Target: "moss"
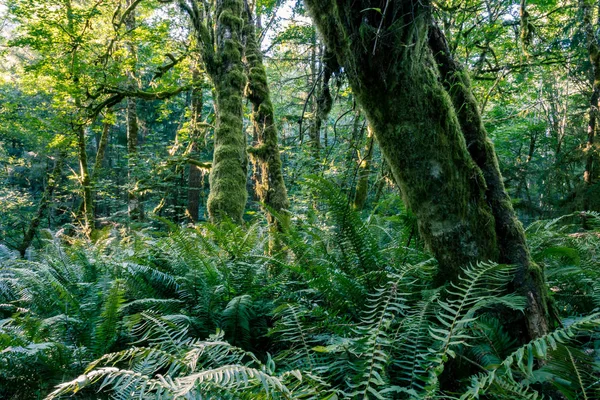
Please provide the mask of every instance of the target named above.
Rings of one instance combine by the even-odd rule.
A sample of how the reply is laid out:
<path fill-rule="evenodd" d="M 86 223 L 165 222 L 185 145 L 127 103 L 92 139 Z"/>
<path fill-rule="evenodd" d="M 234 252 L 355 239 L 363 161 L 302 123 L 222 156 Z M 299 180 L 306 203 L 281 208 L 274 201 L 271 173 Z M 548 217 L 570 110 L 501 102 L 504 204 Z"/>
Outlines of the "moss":
<path fill-rule="evenodd" d="M 421 236 L 440 264 L 439 282 L 456 279 L 464 265 L 481 260 L 497 259 L 499 255 L 493 215 L 485 198 L 486 184 L 481 171 L 470 156 L 451 100 L 441 84 L 436 64 L 428 47 L 427 34 L 430 18 L 428 5 L 403 0 L 395 3 L 395 15 L 407 17 L 390 17 L 383 20 L 374 12 L 367 20 L 355 17 L 361 14 L 360 4 L 348 0 L 339 2 L 315 0 L 305 0 L 325 41 L 347 73 L 352 89 L 371 126 L 406 203 L 418 218 Z M 363 39 L 354 33 L 365 23 L 382 30 L 376 47 L 373 35 L 365 34 Z"/>
<path fill-rule="evenodd" d="M 213 162 L 209 178 L 210 192 L 207 205 L 211 220 L 217 222 L 227 218 L 237 222 L 242 221 L 247 199 L 246 181 L 247 171 L 246 138 L 243 129 L 243 118 L 242 97 L 245 80 L 241 56 L 242 52 L 242 44 L 241 40 L 243 27 L 242 10 L 242 0 L 226 0 L 218 3 L 217 12 L 217 57 L 220 63 L 211 75 L 215 87 L 217 108 L 217 126 L 215 132 Z"/>
<path fill-rule="evenodd" d="M 245 13 L 247 19 L 244 31 L 244 35 L 246 43 L 245 50 L 245 55 L 248 67 L 248 83 L 244 92 L 253 105 L 252 119 L 258 138 L 258 144 L 249 150 L 252 160 L 260 170 L 260 179 L 256 187 L 257 194 L 266 207 L 267 217 L 271 230 L 278 231 L 286 229 L 289 223 L 287 212 L 289 202 L 283 176 L 278 144 L 278 134 L 275 124 L 274 112 L 269 92 L 267 75 L 263 63 L 262 54 L 257 42 L 254 27 L 250 15 Z M 271 249 L 278 247 L 276 242 L 271 242 Z M 277 217 L 273 215 L 270 211 L 276 211 Z"/>

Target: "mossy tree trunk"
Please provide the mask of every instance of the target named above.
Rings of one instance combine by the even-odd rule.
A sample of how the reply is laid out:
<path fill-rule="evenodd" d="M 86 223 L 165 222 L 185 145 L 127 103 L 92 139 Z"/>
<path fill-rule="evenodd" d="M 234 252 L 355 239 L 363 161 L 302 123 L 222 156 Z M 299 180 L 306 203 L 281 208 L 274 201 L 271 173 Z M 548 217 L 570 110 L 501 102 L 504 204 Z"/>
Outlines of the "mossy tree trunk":
<path fill-rule="evenodd" d="M 542 271 L 532 260 L 526 241 L 524 230 L 515 213 L 505 188 L 493 144 L 489 139 L 483 123 L 477 102 L 472 92 L 470 78 L 467 71 L 453 59 L 443 33 L 435 24 L 430 29 L 429 43 L 434 53 L 445 86 L 452 99 L 470 155 L 482 172 L 486 183 L 485 197 L 494 217 L 497 240 L 500 253 L 498 261 L 503 263 L 512 264 L 518 267 L 514 283 L 516 288 L 527 300 L 526 325 L 527 331 L 520 336 L 539 337 L 549 332 L 548 312 L 546 294 L 547 290 Z"/>
<path fill-rule="evenodd" d="M 215 64 L 208 68 L 214 85 L 216 94 L 217 124 L 214 137 L 214 147 L 213 162 L 209 178 L 210 190 L 208 201 L 208 209 L 211 220 L 217 222 L 225 218 L 238 222 L 242 221 L 248 195 L 246 190 L 247 168 L 246 138 L 243 129 L 243 111 L 242 102 L 243 90 L 246 79 L 242 62 L 243 4 L 243 0 L 216 0 L 216 26 L 215 39 L 216 45 Z M 211 44 L 205 43 L 204 47 Z"/>
<path fill-rule="evenodd" d="M 256 37 L 256 33 L 250 8 L 245 1 L 246 24 L 244 29 L 245 43 L 245 54 L 248 70 L 248 84 L 246 88 L 246 95 L 253 106 L 252 120 L 257 137 L 257 146 L 249 148 L 249 152 L 254 162 L 258 163 L 260 167 L 260 180 L 257 184 L 256 189 L 259 198 L 267 207 L 267 217 L 270 227 L 274 231 L 286 230 L 288 223 L 288 217 L 287 212 L 289 205 L 286 187 L 284 182 L 278 142 L 278 132 L 275 122 L 273 106 L 271 100 L 266 72 L 263 62 L 263 56 Z M 279 219 L 271 214 L 270 210 L 276 211 Z"/>
<path fill-rule="evenodd" d="M 208 2 L 202 2 L 179 0 L 178 4 L 190 17 L 197 39 L 204 66 L 215 87 L 217 125 L 215 131 L 213 161 L 209 178 L 210 192 L 207 204 L 210 220 L 216 223 L 226 218 L 241 224 L 248 195 L 246 188 L 247 174 L 247 163 L 246 138 L 243 128 L 243 109 L 242 105 L 243 91 L 246 80 L 242 59 L 243 47 L 242 43 L 244 20 L 243 16 L 244 8 L 243 0 L 216 0 L 214 12 L 208 8 Z"/>
<path fill-rule="evenodd" d="M 589 60 L 592 68 L 592 93 L 590 97 L 590 104 L 587 129 L 587 141 L 584 149 L 585 155 L 585 161 L 584 182 L 587 188 L 591 187 L 595 182 L 596 178 L 594 170 L 597 168 L 598 160 L 598 151 L 595 144 L 600 104 L 600 45 L 593 22 L 593 6 L 600 7 L 600 4 L 594 4 L 594 0 L 580 0 L 579 3 L 582 14 L 583 29 L 586 37 Z M 587 198 L 590 195 L 586 192 L 584 202 L 584 208 L 589 210 L 591 201 Z M 597 18 L 600 22 L 600 13 Z"/>
<path fill-rule="evenodd" d="M 431 4 L 427 1 L 401 0 L 397 1 L 305 0 L 307 5 L 329 48 L 335 52 L 337 59 L 346 72 L 353 91 L 366 116 L 407 205 L 417 217 L 421 237 L 440 263 L 439 283 L 456 279 L 464 266 L 477 261 L 500 260 L 502 248 L 499 244 L 495 214 L 486 196 L 488 192 L 485 176 L 468 151 L 457 113 L 450 97 L 441 83 L 438 69 L 428 42 L 428 33 L 431 22 Z M 536 338 L 541 330 L 531 329 L 529 335 Z M 509 201 L 505 193 L 499 201 Z"/>

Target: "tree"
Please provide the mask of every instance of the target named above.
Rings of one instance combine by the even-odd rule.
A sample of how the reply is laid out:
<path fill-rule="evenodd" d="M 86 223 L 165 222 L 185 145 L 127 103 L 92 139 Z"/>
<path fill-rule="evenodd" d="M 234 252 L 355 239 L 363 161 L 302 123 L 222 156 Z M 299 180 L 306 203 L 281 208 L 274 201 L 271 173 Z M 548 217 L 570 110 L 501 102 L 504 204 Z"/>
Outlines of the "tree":
<path fill-rule="evenodd" d="M 249 149 L 250 156 L 260 165 L 260 181 L 257 185 L 257 191 L 259 198 L 267 207 L 267 218 L 272 230 L 279 231 L 286 229 L 288 224 L 288 214 L 289 202 L 283 174 L 278 143 L 278 133 L 268 84 L 268 80 L 263 61 L 262 53 L 257 40 L 251 9 L 245 0 L 245 14 L 246 18 L 244 30 L 245 46 L 245 56 L 248 66 L 248 83 L 246 89 L 246 95 L 253 106 L 252 120 L 258 141 L 257 145 Z M 271 210 L 275 212 L 277 216 L 272 215 Z"/>
<path fill-rule="evenodd" d="M 306 4 L 326 43 L 346 72 L 353 91 L 371 126 L 406 203 L 417 217 L 421 236 L 440 264 L 439 283 L 455 280 L 464 266 L 480 260 L 496 260 L 500 259 L 501 243 L 509 238 L 498 237 L 503 231 L 495 226 L 507 222 L 497 219 L 486 197 L 486 176 L 468 151 L 464 134 L 450 96 L 440 82 L 436 61 L 428 43 L 428 34 L 432 22 L 431 5 L 428 1 L 417 2 L 407 1 L 387 2 L 381 1 L 307 0 Z M 548 326 L 543 281 L 534 281 L 536 289 L 529 301 L 527 329 L 529 337 L 538 337 L 547 332 Z M 528 276 L 530 272 L 527 265 L 520 265 L 520 276 Z M 493 162 L 493 149 L 486 162 Z M 539 270 L 534 275 L 540 278 Z"/>
<path fill-rule="evenodd" d="M 242 43 L 244 22 L 243 15 L 244 9 L 242 0 L 217 0 L 214 12 L 214 30 L 213 25 L 212 11 L 198 2 L 181 0 L 177 3 L 189 16 L 199 44 L 203 63 L 214 85 L 216 98 L 217 123 L 214 138 L 214 146 L 213 161 L 209 177 L 210 191 L 208 202 L 208 210 L 211 220 L 218 222 L 224 219 L 230 219 L 239 223 L 242 220 L 248 195 L 246 190 L 247 166 L 246 138 L 243 128 L 243 109 L 242 104 L 243 90 L 246 80 L 242 60 L 243 47 Z"/>

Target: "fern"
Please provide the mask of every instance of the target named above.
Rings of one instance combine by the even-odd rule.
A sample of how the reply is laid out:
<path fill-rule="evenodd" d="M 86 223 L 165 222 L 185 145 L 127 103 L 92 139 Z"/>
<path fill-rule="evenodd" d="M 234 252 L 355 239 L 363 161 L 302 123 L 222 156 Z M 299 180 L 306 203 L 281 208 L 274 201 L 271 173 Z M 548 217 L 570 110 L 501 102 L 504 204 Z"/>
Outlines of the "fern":
<path fill-rule="evenodd" d="M 249 343 L 250 335 L 250 321 L 253 315 L 253 303 L 250 295 L 244 295 L 233 298 L 228 304 L 223 312 L 223 329 L 229 342 L 235 345 L 241 344 L 246 345 Z"/>
<path fill-rule="evenodd" d="M 460 276 L 457 284 L 451 283 L 447 290 L 448 299 L 438 301 L 440 312 L 435 316 L 440 324 L 436 327 L 431 327 L 429 331 L 435 342 L 430 351 L 431 355 L 427 358 L 430 363 L 428 380 L 426 388 L 430 393 L 437 390 L 439 375 L 443 372 L 445 362 L 451 357 L 456 357 L 455 348 L 460 345 L 465 345 L 473 338 L 467 331 L 468 325 L 476 320 L 475 311 L 495 303 L 512 279 L 514 267 L 506 265 L 491 263 L 480 263 L 475 266 L 471 266 L 464 269 L 463 275 Z M 523 307 L 523 301 L 518 301 L 514 308 Z M 503 302 L 511 304 L 510 298 L 503 297 Z"/>
<path fill-rule="evenodd" d="M 525 385 L 515 382 L 514 368 L 525 377 L 531 378 L 533 375 L 534 362 L 536 358 L 544 359 L 548 357 L 551 351 L 556 351 L 565 344 L 574 340 L 579 331 L 592 331 L 600 326 L 600 314 L 594 314 L 587 317 L 582 318 L 565 328 L 557 330 L 533 341 L 519 348 L 502 361 L 500 365 L 486 374 L 480 375 L 473 378 L 470 387 L 460 399 L 467 399 L 476 398 L 496 384 L 502 385 L 512 383 L 521 386 Z M 576 377 L 580 377 L 582 373 L 576 372 Z M 575 364 L 572 365 L 577 368 Z"/>

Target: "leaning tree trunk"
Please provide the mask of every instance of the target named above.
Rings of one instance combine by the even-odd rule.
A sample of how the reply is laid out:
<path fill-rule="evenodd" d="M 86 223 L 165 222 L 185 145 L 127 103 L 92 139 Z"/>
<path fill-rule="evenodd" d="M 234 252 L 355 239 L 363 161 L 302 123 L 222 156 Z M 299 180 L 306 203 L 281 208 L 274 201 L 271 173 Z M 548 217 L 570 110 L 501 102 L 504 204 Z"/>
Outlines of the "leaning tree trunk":
<path fill-rule="evenodd" d="M 496 154 L 483 123 L 477 102 L 472 92 L 470 79 L 467 71 L 453 59 L 443 32 L 435 24 L 430 29 L 429 43 L 439 67 L 443 82 L 453 102 L 470 155 L 482 172 L 487 186 L 485 196 L 494 216 L 496 233 L 500 253 L 499 262 L 516 265 L 518 267 L 514 283 L 517 290 L 527 299 L 526 326 L 530 338 L 539 337 L 549 332 L 546 289 L 542 270 L 532 260 L 526 241 L 524 230 L 514 211 L 509 197 L 505 189 Z M 524 331 L 521 337 L 527 337 Z"/>
<path fill-rule="evenodd" d="M 27 250 L 31 245 L 43 217 L 50 203 L 53 194 L 59 182 L 63 167 L 65 155 L 61 153 L 55 163 L 53 170 L 48 179 L 47 184 L 41 199 L 36 213 L 32 219 L 21 243 L 18 248 L 21 258 L 24 258 Z"/>
<path fill-rule="evenodd" d="M 247 168 L 246 138 L 243 128 L 243 111 L 242 102 L 243 88 L 246 80 L 242 60 L 243 0 L 218 0 L 216 6 L 216 58 L 220 61 L 212 68 L 208 68 L 216 91 L 217 125 L 214 136 L 214 147 L 213 162 L 209 178 L 210 192 L 207 205 L 211 220 L 217 222 L 225 218 L 238 222 L 242 221 L 248 195 L 246 190 Z"/>
<path fill-rule="evenodd" d="M 245 94 L 253 105 L 252 121 L 257 134 L 258 143 L 256 147 L 249 148 L 249 152 L 253 160 L 260 165 L 260 182 L 257 183 L 256 190 L 260 200 L 267 206 L 267 217 L 269 225 L 272 231 L 281 231 L 286 229 L 289 223 L 289 217 L 287 213 L 289 202 L 284 181 L 278 143 L 278 132 L 275 122 L 273 105 L 271 101 L 266 72 L 263 62 L 263 57 L 258 43 L 250 9 L 246 1 L 246 13 L 247 18 L 244 31 L 245 39 L 245 55 L 248 66 L 248 83 Z M 272 215 L 271 210 L 275 212 L 276 216 Z"/>
<path fill-rule="evenodd" d="M 495 213 L 488 202 L 485 175 L 469 153 L 456 111 L 448 94 L 442 84 L 433 54 L 428 45 L 428 32 L 431 21 L 431 4 L 427 1 L 400 0 L 396 2 L 357 0 L 305 0 L 329 48 L 333 50 L 347 74 L 352 89 L 371 126 L 405 201 L 417 218 L 421 237 L 440 263 L 438 283 L 455 280 L 464 266 L 478 261 L 499 260 L 501 248 L 497 233 Z M 541 321 L 542 329 L 530 328 L 529 335 L 536 338 L 548 323 Z M 509 201 L 505 193 L 502 201 Z M 507 223 L 501 220 L 497 224 Z"/>

